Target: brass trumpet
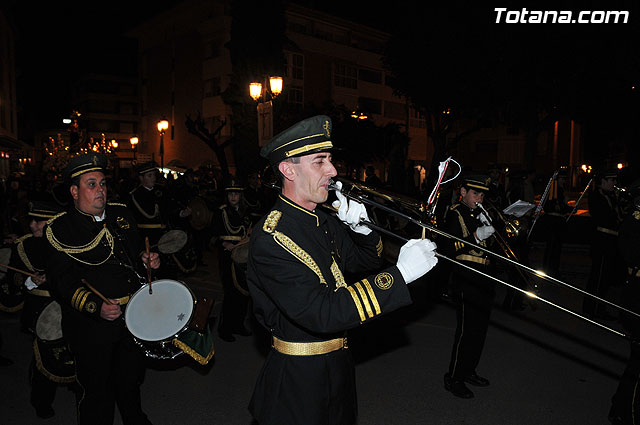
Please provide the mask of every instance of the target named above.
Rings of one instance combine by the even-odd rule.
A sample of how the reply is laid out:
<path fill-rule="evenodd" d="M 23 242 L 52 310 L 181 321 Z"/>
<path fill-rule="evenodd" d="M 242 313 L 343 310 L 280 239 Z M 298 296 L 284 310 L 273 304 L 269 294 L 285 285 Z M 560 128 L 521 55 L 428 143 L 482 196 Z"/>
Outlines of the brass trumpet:
<path fill-rule="evenodd" d="M 338 189 L 334 182 L 330 181 L 328 189 L 342 192 L 345 197 L 396 215 L 434 234 L 461 242 L 486 253 L 501 260 L 512 264 L 525 271 L 532 273 L 538 278 L 554 282 L 576 291 L 595 300 L 606 304 L 632 315 L 640 317 L 637 313 L 571 285 L 524 265 L 513 259 L 488 250 L 483 247 L 443 231 L 406 214 L 369 198 L 364 192 L 374 193 L 372 189 L 361 191 L 357 190 L 360 185 L 354 183 L 355 187 Z M 474 272 L 526 295 L 565 312 L 624 338 L 633 339 L 630 335 L 602 324 L 562 306 L 545 299 L 531 291 L 525 290 L 467 265 L 461 262 L 436 252 L 436 257 L 447 261 Z M 399 239 L 406 242 L 409 238 L 400 235 L 370 221 L 363 219 L 359 222 L 379 232 Z M 385 196 L 392 197 L 387 194 Z"/>

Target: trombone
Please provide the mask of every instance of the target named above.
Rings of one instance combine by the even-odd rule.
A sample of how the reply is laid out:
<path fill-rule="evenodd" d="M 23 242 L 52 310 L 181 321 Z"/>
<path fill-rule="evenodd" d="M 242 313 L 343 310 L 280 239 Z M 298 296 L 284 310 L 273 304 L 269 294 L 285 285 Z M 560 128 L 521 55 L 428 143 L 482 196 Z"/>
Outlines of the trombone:
<path fill-rule="evenodd" d="M 358 183 L 350 183 L 351 187 L 339 189 L 333 180 L 329 184 L 328 189 L 341 192 L 345 197 L 398 216 L 430 232 L 467 244 L 503 261 L 510 263 L 533 274 L 537 277 L 565 286 L 593 299 L 611 306 L 634 316 L 640 317 L 637 313 L 592 294 L 539 271 L 535 270 L 512 259 L 486 249 L 486 248 L 463 239 L 414 218 L 407 214 L 403 213 L 371 199 L 361 192 L 367 191 L 373 193 L 371 188 L 362 189 Z M 553 302 L 545 299 L 533 292 L 525 290 L 481 271 L 475 269 L 461 262 L 436 252 L 435 256 L 464 268 L 468 269 L 485 277 L 558 309 L 629 340 L 633 340 L 633 337 L 618 330 L 609 327 Z M 361 219 L 360 223 L 389 236 L 397 238 L 405 242 L 409 239 L 367 220 Z"/>

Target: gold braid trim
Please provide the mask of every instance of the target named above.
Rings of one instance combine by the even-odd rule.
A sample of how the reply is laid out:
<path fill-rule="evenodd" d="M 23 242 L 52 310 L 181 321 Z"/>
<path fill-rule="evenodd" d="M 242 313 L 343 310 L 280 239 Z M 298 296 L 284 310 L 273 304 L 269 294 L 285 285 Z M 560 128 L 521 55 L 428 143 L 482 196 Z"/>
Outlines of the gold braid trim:
<path fill-rule="evenodd" d="M 469 237 L 470 233 L 468 229 L 460 212 L 452 208 L 452 210 L 456 212 L 458 216 L 458 219 L 462 229 L 463 235 L 464 238 Z M 483 251 L 470 250 L 469 253 L 475 256 L 480 257 L 484 255 Z M 485 240 L 478 242 L 478 245 L 482 246 L 486 246 L 486 242 Z M 460 247 L 461 248 L 465 245 L 461 244 Z"/>
<path fill-rule="evenodd" d="M 173 344 L 184 352 L 190 356 L 195 360 L 202 365 L 206 365 L 210 360 L 213 356 L 215 352 L 215 349 L 213 345 L 210 351 L 205 358 L 190 347 L 181 341 L 176 338 L 175 337 L 172 341 Z"/>
<path fill-rule="evenodd" d="M 91 265 L 99 265 L 104 263 L 110 258 L 114 251 L 114 238 L 108 230 L 106 224 L 103 228 L 93 240 L 84 245 L 74 246 L 65 244 L 59 241 L 55 236 L 50 225 L 46 229 L 46 235 L 48 240 L 55 249 L 66 254 L 75 260 L 84 264 Z M 105 259 L 96 263 L 87 262 L 74 257 L 72 254 L 84 253 L 92 250 L 99 245 L 103 238 L 105 238 L 110 248 L 110 252 Z"/>
<path fill-rule="evenodd" d="M 366 318 L 363 307 L 357 294 L 355 290 L 352 286 L 348 286 L 347 289 L 351 296 L 353 300 L 360 317 L 360 323 L 365 322 Z"/>
<path fill-rule="evenodd" d="M 375 310 L 375 314 L 377 315 L 381 314 L 381 309 L 378 301 L 374 291 L 369 282 L 366 278 L 361 281 L 366 290 L 373 305 Z"/>
<path fill-rule="evenodd" d="M 149 215 L 138 203 L 135 198 L 135 195 L 132 194 L 131 199 L 133 203 L 138 210 L 145 218 L 149 219 L 153 219 L 159 216 L 160 212 L 158 203 L 154 204 L 155 205 L 155 209 L 153 215 Z"/>
<path fill-rule="evenodd" d="M 300 247 L 287 236 L 280 232 L 273 232 L 273 236 L 275 241 L 286 250 L 308 267 L 317 275 L 321 283 L 327 286 L 327 284 L 318 265 L 309 254 Z"/>
<path fill-rule="evenodd" d="M 226 211 L 226 208 L 221 208 L 222 210 L 222 216 L 224 225 L 226 230 L 233 235 L 235 235 L 241 232 L 242 232 L 242 236 L 243 238 L 246 234 L 246 230 L 243 224 L 237 227 L 232 226 L 229 221 L 228 215 Z"/>
<path fill-rule="evenodd" d="M 363 304 L 366 312 L 369 318 L 373 318 L 374 314 L 370 304 L 369 301 L 368 297 L 364 289 L 361 284 L 361 282 L 358 282 L 353 285 L 358 292 L 362 301 Z"/>
<path fill-rule="evenodd" d="M 28 269 L 28 270 L 32 272 L 41 271 L 43 270 L 36 270 L 32 264 L 31 263 L 25 251 L 23 241 L 28 237 L 33 235 L 30 234 L 25 237 L 20 239 L 18 243 L 17 244 L 17 251 L 19 256 L 21 260 Z"/>
<path fill-rule="evenodd" d="M 376 247 L 376 249 L 378 257 L 382 257 L 383 247 L 384 249 L 382 239 L 380 238 L 378 243 Z"/>
<path fill-rule="evenodd" d="M 276 210 L 272 210 L 269 214 L 265 220 L 263 227 L 263 230 L 268 233 L 273 233 L 282 215 L 282 212 Z"/>
<path fill-rule="evenodd" d="M 340 288 L 343 288 L 347 286 L 346 282 L 342 273 L 334 259 L 331 265 L 331 272 L 334 277 L 336 283 L 336 287 L 335 291 L 336 291 Z"/>
<path fill-rule="evenodd" d="M 281 246 L 313 271 L 317 275 L 320 280 L 326 287 L 327 283 L 323 276 L 321 271 L 317 264 L 309 254 L 300 247 L 287 236 L 280 232 L 274 231 L 283 213 L 277 210 L 272 210 L 264 221 L 263 230 L 268 233 L 272 234 L 276 243 Z M 333 272 L 333 265 L 332 267 L 332 274 Z"/>
<path fill-rule="evenodd" d="M 124 204 L 125 203 L 111 202 L 106 203 L 109 205 L 117 206 L 121 206 L 127 208 L 128 208 L 128 205 Z"/>
<path fill-rule="evenodd" d="M 36 339 L 34 339 L 33 344 L 34 356 L 37 369 L 45 376 L 50 380 L 54 382 L 61 383 L 69 383 L 74 382 L 76 378 L 75 374 L 69 377 L 60 377 L 51 373 L 44 367 L 39 350 Z"/>

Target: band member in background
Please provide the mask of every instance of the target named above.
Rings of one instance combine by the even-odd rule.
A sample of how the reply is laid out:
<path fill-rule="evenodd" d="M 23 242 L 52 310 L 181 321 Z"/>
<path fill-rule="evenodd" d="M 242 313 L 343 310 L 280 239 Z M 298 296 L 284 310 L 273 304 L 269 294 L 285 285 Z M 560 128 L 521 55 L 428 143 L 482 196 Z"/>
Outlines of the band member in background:
<path fill-rule="evenodd" d="M 154 162 L 148 162 L 139 165 L 136 169 L 140 181 L 140 185 L 130 193 L 128 205 L 131 209 L 138 224 L 139 231 L 143 238 L 148 237 L 151 245 L 156 244 L 162 235 L 166 232 L 169 221 L 174 214 L 181 218 L 187 217 L 191 212 L 188 207 L 172 206 L 169 199 L 165 195 L 164 190 L 156 184 L 158 176 L 158 165 Z"/>
<path fill-rule="evenodd" d="M 589 212 L 592 220 L 591 255 L 592 260 L 591 269 L 586 287 L 586 291 L 601 298 L 606 298 L 609 289 L 612 284 L 618 284 L 621 277 L 618 261 L 619 253 L 617 247 L 618 229 L 621 222 L 621 214 L 614 188 L 617 181 L 617 170 L 611 169 L 599 173 L 595 179 L 595 190 L 590 193 L 588 198 Z M 606 320 L 612 320 L 616 318 L 604 306 L 591 298 L 585 297 L 583 303 L 583 312 L 587 315 Z"/>
<path fill-rule="evenodd" d="M 81 425 L 113 424 L 116 403 L 124 424 L 150 424 L 141 407 L 140 388 L 144 373 L 144 356 L 125 326 L 123 312 L 131 294 L 141 287 L 146 266 L 156 270 L 160 265 L 159 254 L 146 252 L 135 221 L 126 205 L 107 203 L 106 156 L 99 154 L 87 154 L 71 158 L 65 170 L 65 178 L 69 183 L 74 207 L 50 220 L 44 231 L 48 242 L 46 272 L 54 296 L 62 308 L 62 328 L 76 361 L 76 376 L 83 393 L 78 405 L 78 420 Z"/>
<path fill-rule="evenodd" d="M 253 223 L 257 222 L 268 210 L 270 207 L 268 199 L 260 179 L 260 174 L 256 171 L 252 171 L 247 174 L 247 186 L 244 191 L 244 199 L 249 209 L 252 220 Z"/>
<path fill-rule="evenodd" d="M 246 274 L 249 234 L 251 230 L 251 219 L 248 208 L 243 195 L 244 188 L 236 178 L 232 177 L 225 182 L 224 188 L 226 193 L 227 202 L 219 208 L 220 216 L 216 223 L 218 227 L 217 233 L 220 246 L 218 251 L 219 257 L 219 268 L 224 291 L 224 296 L 221 316 L 218 326 L 219 337 L 228 342 L 236 341 L 233 334 L 248 336 L 253 333 L 244 325 L 248 306 L 249 296 L 246 278 Z"/>
<path fill-rule="evenodd" d="M 568 229 L 567 224 L 567 217 L 571 210 L 568 205 L 567 186 L 567 169 L 560 169 L 555 180 L 552 181 L 547 199 L 544 205 L 544 213 L 541 217 L 540 222 L 540 226 L 545 229 L 545 234 L 546 244 L 543 259 L 543 268 L 547 274 L 554 276 L 559 275 L 559 269 L 561 261 L 562 246 L 567 236 Z"/>
<path fill-rule="evenodd" d="M 493 281 L 455 264 L 452 268 L 451 282 L 453 289 L 453 298 L 456 303 L 457 323 L 449 368 L 444 377 L 444 388 L 459 398 L 471 398 L 475 396 L 465 383 L 484 388 L 490 384 L 489 380 L 477 374 L 476 369 L 479 363 L 486 337 L 495 290 Z M 471 175 L 464 178 L 460 191 L 460 201 L 451 206 L 447 219 L 446 227 L 449 233 L 474 244 L 489 248 L 490 238 L 496 230 L 476 205 L 482 202 L 489 189 L 489 178 L 482 175 Z M 453 239 L 448 242 L 448 251 L 456 260 L 484 273 L 492 274 L 491 261 L 486 252 Z"/>
<path fill-rule="evenodd" d="M 55 413 L 52 407 L 58 385 L 75 383 L 75 365 L 66 341 L 63 337 L 58 315 L 59 305 L 52 299 L 45 271 L 47 241 L 43 236 L 43 231 L 47 221 L 63 210 L 56 204 L 43 201 L 32 201 L 29 208 L 30 226 L 31 233 L 23 236 L 17 240 L 11 262 L 13 267 L 33 274 L 29 276 L 14 271 L 13 278 L 25 286 L 26 292 L 21 318 L 22 329 L 34 335 L 34 356 L 30 369 L 31 396 L 30 401 L 39 418 L 53 417 Z M 40 319 L 42 326 L 36 326 Z"/>
<path fill-rule="evenodd" d="M 623 288 L 622 305 L 629 310 L 636 312 L 640 311 L 640 250 L 636 249 L 640 237 L 640 180 L 636 180 L 628 188 L 631 200 L 629 212 L 624 218 L 619 228 L 619 233 L 616 240 L 618 250 L 627 267 L 627 281 Z M 622 324 L 633 338 L 630 344 L 630 355 L 625 369 L 620 379 L 616 392 L 612 398 L 612 403 L 609 415 L 609 419 L 613 425 L 632 425 L 636 423 L 635 416 L 640 404 L 640 394 L 637 390 L 640 381 L 640 319 L 636 316 L 623 313 L 621 317 Z M 607 182 L 601 181 L 606 186 Z"/>
<path fill-rule="evenodd" d="M 355 423 L 357 410 L 354 363 L 347 346 L 345 331 L 411 303 L 407 284 L 419 278 L 435 266 L 434 244 L 428 240 L 411 240 L 401 248 L 397 264 L 376 273 L 382 267 L 382 240 L 378 234 L 360 223 L 360 217 L 368 218 L 363 204 L 346 199 L 339 193 L 338 219 L 348 224 L 348 228 L 333 216 L 316 208 L 328 199 L 329 181 L 337 174 L 331 160 L 331 119 L 321 115 L 304 120 L 274 137 L 260 152 L 281 175 L 282 191 L 270 212 L 256 226 L 252 233 L 248 267 L 248 282 L 257 321 L 272 334 L 272 346 L 256 384 L 249 409 L 260 425 L 307 425 L 322 424 L 345 425 Z M 346 283 L 343 272 L 367 276 L 354 283 Z"/>

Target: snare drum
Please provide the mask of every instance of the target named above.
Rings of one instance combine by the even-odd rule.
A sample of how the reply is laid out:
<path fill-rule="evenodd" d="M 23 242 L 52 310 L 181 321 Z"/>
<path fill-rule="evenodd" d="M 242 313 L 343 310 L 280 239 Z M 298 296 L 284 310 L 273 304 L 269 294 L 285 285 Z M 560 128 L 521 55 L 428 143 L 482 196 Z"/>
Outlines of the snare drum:
<path fill-rule="evenodd" d="M 143 349 L 147 357 L 165 359 L 172 359 L 183 353 L 172 344 L 172 340 L 186 330 L 194 312 L 195 298 L 192 292 L 183 282 L 167 279 L 162 279 L 151 282 L 152 294 L 149 290 L 149 284 L 143 285 L 130 299 L 124 314 L 126 326 L 136 341 Z"/>
<path fill-rule="evenodd" d="M 36 319 L 35 330 L 36 336 L 33 347 L 36 367 L 43 374 L 55 382 L 67 383 L 75 381 L 75 363 L 66 341 L 63 337 L 61 322 L 62 316 L 60 303 L 51 300 L 40 313 Z"/>

